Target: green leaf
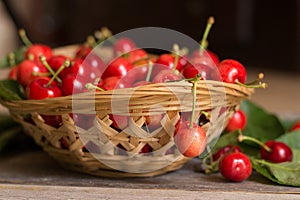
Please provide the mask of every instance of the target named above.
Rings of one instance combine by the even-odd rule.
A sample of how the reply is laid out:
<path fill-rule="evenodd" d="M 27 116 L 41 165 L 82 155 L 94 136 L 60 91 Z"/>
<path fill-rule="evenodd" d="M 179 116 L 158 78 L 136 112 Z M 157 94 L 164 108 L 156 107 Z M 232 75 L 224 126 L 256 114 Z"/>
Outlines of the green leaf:
<path fill-rule="evenodd" d="M 247 125 L 244 131 L 243 132 L 244 135 L 246 135 L 257 138 L 263 142 L 265 142 L 272 139 L 275 139 L 285 133 L 285 130 L 277 116 L 276 116 L 265 111 L 265 110 L 251 102 L 247 100 L 246 100 L 241 103 L 241 108 L 245 113 L 247 117 Z"/>
<path fill-rule="evenodd" d="M 22 88 L 18 82 L 14 80 L 1 80 L 0 83 L 0 98 L 7 100 L 20 100 L 24 98 L 23 92 Z"/>
<path fill-rule="evenodd" d="M 298 131 L 295 131 L 287 133 L 276 139 L 278 141 L 280 141 L 286 144 L 291 148 L 298 149 L 300 149 L 300 130 L 296 130 Z"/>
<path fill-rule="evenodd" d="M 253 158 L 251 158 L 252 165 L 255 170 L 267 178 L 277 183 L 284 185 L 296 186 L 300 186 L 300 150 L 294 149 L 293 150 L 293 162 L 273 163 L 264 160 Z"/>

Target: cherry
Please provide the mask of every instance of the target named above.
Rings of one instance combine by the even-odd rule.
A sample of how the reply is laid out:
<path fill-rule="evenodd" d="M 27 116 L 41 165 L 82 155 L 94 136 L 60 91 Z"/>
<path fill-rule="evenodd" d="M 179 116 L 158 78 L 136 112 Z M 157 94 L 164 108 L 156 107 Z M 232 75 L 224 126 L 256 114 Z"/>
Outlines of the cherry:
<path fill-rule="evenodd" d="M 236 182 L 240 182 L 246 179 L 251 175 L 252 171 L 252 165 L 249 158 L 244 154 L 240 152 L 235 152 L 224 156 L 221 160 L 219 166 L 220 173 L 226 178 L 232 181 Z"/>
<path fill-rule="evenodd" d="M 221 77 L 224 82 L 231 83 L 236 83 L 238 82 L 244 84 L 246 80 L 246 70 L 244 66 L 239 62 L 235 60 L 231 59 L 227 59 L 222 61 L 218 64 L 218 69 Z"/>
<path fill-rule="evenodd" d="M 41 115 L 41 116 L 43 119 L 45 124 L 49 125 L 55 128 L 59 128 L 62 124 L 62 119 L 60 115 Z"/>
<path fill-rule="evenodd" d="M 181 71 L 183 67 L 187 62 L 184 57 L 178 57 L 177 65 L 175 67 L 176 57 L 176 56 L 172 54 L 163 54 L 159 56 L 155 62 L 155 64 L 153 67 L 152 73 L 151 77 L 153 78 L 159 73 L 163 70 L 169 69 L 172 70 L 177 71 L 175 70 Z"/>
<path fill-rule="evenodd" d="M 148 58 L 148 55 L 146 51 L 142 49 L 136 49 L 128 53 L 127 58 L 130 63 L 134 64 L 134 63 L 144 59 Z"/>
<path fill-rule="evenodd" d="M 135 49 L 136 47 L 135 43 L 130 39 L 125 37 L 118 39 L 114 44 L 113 48 L 115 56 L 119 56 L 123 54 L 127 53 Z"/>
<path fill-rule="evenodd" d="M 62 79 L 62 83 L 61 87 L 62 95 L 65 96 L 71 95 L 73 94 L 80 93 L 84 91 L 85 91 L 85 87 L 86 81 L 85 77 L 77 76 L 76 76 L 73 74 L 68 74 Z"/>
<path fill-rule="evenodd" d="M 213 155 L 213 161 L 217 161 L 218 160 L 229 153 L 236 152 L 242 152 L 241 148 L 238 146 L 237 146 L 228 145 L 220 149 L 215 153 Z"/>
<path fill-rule="evenodd" d="M 95 115 L 89 114 L 83 114 L 71 113 L 70 116 L 73 120 L 75 124 L 75 125 L 79 127 L 87 130 L 94 126 L 94 123 Z"/>
<path fill-rule="evenodd" d="M 48 98 L 60 97 L 62 95 L 60 89 L 55 81 L 51 81 L 50 77 L 47 81 L 47 78 L 40 78 L 32 81 L 26 88 L 26 95 L 28 99 L 36 99 L 36 100 Z"/>
<path fill-rule="evenodd" d="M 148 65 L 146 64 L 138 66 L 137 66 L 132 69 L 133 70 L 128 71 L 128 73 L 121 79 L 124 81 L 126 80 L 127 83 L 129 83 L 133 84 L 141 81 L 145 81 L 147 77 L 148 71 Z"/>
<path fill-rule="evenodd" d="M 149 131 L 152 131 L 157 129 L 161 127 L 162 127 L 161 122 L 162 118 L 163 120 L 164 114 L 154 114 L 156 115 L 151 115 L 145 116 L 146 120 L 146 122 L 145 122 Z"/>
<path fill-rule="evenodd" d="M 230 118 L 226 127 L 226 131 L 231 132 L 235 131 L 241 129 L 239 130 L 244 130 L 246 126 L 247 122 L 247 118 L 245 113 L 241 110 L 239 110 L 235 112 L 231 118 Z"/>
<path fill-rule="evenodd" d="M 175 70 L 168 69 L 166 69 L 161 71 L 153 78 L 153 82 L 156 83 L 164 83 L 170 81 L 178 80 L 182 80 L 183 79 L 180 73 L 177 74 L 173 71 Z"/>
<path fill-rule="evenodd" d="M 293 153 L 290 147 L 284 143 L 282 142 L 270 140 L 264 143 L 263 143 L 255 138 L 249 136 L 245 136 L 241 134 L 238 137 L 238 141 L 241 142 L 245 140 L 248 140 L 253 142 L 257 144 L 261 147 L 260 150 L 260 152 L 261 158 L 274 163 L 279 163 L 283 162 L 290 161 L 293 159 Z"/>
<path fill-rule="evenodd" d="M 77 50 L 75 54 L 75 59 L 84 59 L 91 53 L 92 49 L 90 46 L 86 45 L 81 45 Z"/>
<path fill-rule="evenodd" d="M 37 77 L 36 76 L 34 73 L 47 73 L 48 71 L 45 66 L 37 64 L 35 61 L 29 60 L 23 60 L 18 66 L 18 71 L 17 69 L 18 74 L 17 75 L 17 79 L 20 84 L 25 87 L 30 82 Z"/>
<path fill-rule="evenodd" d="M 148 153 L 152 151 L 152 147 L 148 144 L 144 144 L 146 145 L 141 149 L 140 153 Z"/>
<path fill-rule="evenodd" d="M 272 141 L 268 141 L 264 144 L 270 149 L 264 148 L 262 146 L 261 151 L 261 158 L 274 163 L 279 163 L 288 161 L 292 161 L 293 155 L 292 151 L 289 146 L 282 142 L 276 141 L 270 140 Z"/>
<path fill-rule="evenodd" d="M 117 115 L 115 114 L 110 114 L 109 116 L 113 123 L 112 124 L 113 127 L 120 130 L 124 130 L 127 126 L 128 128 L 129 118 L 128 116 Z"/>
<path fill-rule="evenodd" d="M 184 68 L 182 72 L 183 76 L 188 79 L 189 78 L 193 78 L 198 74 L 200 75 L 201 79 L 207 80 L 213 78 L 211 77 L 212 69 L 208 65 L 202 64 L 196 63 L 198 64 L 187 64 Z"/>
<path fill-rule="evenodd" d="M 112 76 L 101 80 L 98 84 L 97 86 L 100 88 L 102 88 L 104 90 L 110 90 L 126 88 L 132 87 L 131 86 L 132 83 L 127 81 L 127 79 L 121 79 L 120 77 Z"/>
<path fill-rule="evenodd" d="M 293 131 L 300 130 L 300 121 L 297 122 L 293 124 L 293 125 L 290 129 L 290 131 Z"/>
<path fill-rule="evenodd" d="M 8 79 L 15 80 L 17 80 L 18 72 L 18 66 L 14 66 L 14 67 L 10 69 L 8 76 Z"/>
<path fill-rule="evenodd" d="M 71 59 L 66 56 L 62 55 L 56 55 L 52 56 L 50 59 L 49 57 L 48 63 L 53 70 L 56 71 L 61 67 L 66 60 L 72 61 L 71 60 Z"/>
<path fill-rule="evenodd" d="M 194 123 L 190 127 L 190 121 L 185 121 L 177 128 L 174 134 L 174 141 L 177 146 L 178 149 L 184 156 L 189 157 L 195 157 L 200 155 L 204 150 L 206 146 L 206 134 L 205 130 L 201 127 Z"/>
<path fill-rule="evenodd" d="M 49 46 L 41 44 L 34 44 L 29 47 L 28 48 L 25 53 L 25 59 L 28 59 L 36 61 L 38 63 L 40 63 L 40 56 L 45 56 L 47 60 L 51 58 L 53 54 L 53 52 L 51 48 Z"/>
<path fill-rule="evenodd" d="M 110 63 L 102 75 L 102 79 L 104 79 L 111 76 L 115 76 L 120 78 L 125 76 L 126 75 L 128 71 L 130 71 L 133 67 L 129 61 L 125 58 L 121 57 L 119 57 L 114 60 L 114 61 Z"/>

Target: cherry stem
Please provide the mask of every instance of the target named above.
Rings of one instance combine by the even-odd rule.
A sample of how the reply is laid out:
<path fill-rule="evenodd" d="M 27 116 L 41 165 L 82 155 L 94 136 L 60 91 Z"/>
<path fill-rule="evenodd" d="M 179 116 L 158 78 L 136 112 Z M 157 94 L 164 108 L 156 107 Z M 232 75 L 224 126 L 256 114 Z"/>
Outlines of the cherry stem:
<path fill-rule="evenodd" d="M 47 85 L 48 86 L 50 86 L 54 80 L 58 78 L 58 76 L 62 70 L 66 67 L 69 67 L 70 66 L 70 62 L 69 60 L 65 60 L 64 62 L 55 73 L 49 81 Z M 59 79 L 60 81 L 59 83 L 62 81 Z"/>
<path fill-rule="evenodd" d="M 195 115 L 196 104 L 197 92 L 197 84 L 200 78 L 200 75 L 196 75 L 195 79 L 194 77 L 193 90 L 193 104 L 190 122 L 189 128 L 192 128 L 193 127 L 193 123 L 195 120 L 194 121 Z"/>
<path fill-rule="evenodd" d="M 34 72 L 36 71 L 32 72 L 32 75 L 35 76 L 41 76 L 46 77 L 44 76 L 49 76 L 52 74 L 48 73 Z"/>
<path fill-rule="evenodd" d="M 56 73 L 55 72 L 51 67 L 46 60 L 46 57 L 43 55 L 41 55 L 40 58 L 40 60 L 42 63 L 47 69 L 51 74 L 51 75 L 55 77 L 55 78 L 60 84 L 61 80 L 57 75 L 55 76 Z"/>
<path fill-rule="evenodd" d="M 84 86 L 89 90 L 95 89 L 103 92 L 105 91 L 105 90 L 97 86 L 92 84 L 93 83 L 88 83 Z"/>
<path fill-rule="evenodd" d="M 251 85 L 260 83 L 264 77 L 264 74 L 263 73 L 259 73 L 257 76 L 257 78 L 253 81 L 249 83 L 245 84 L 247 85 Z"/>
<path fill-rule="evenodd" d="M 174 52 L 175 56 L 174 64 L 173 69 L 173 70 L 175 73 L 177 69 L 176 68 L 178 64 L 180 51 L 179 46 L 178 44 L 174 44 L 173 47 Z"/>
<path fill-rule="evenodd" d="M 236 79 L 235 83 L 241 86 L 248 88 L 267 88 L 268 87 L 267 83 L 264 83 L 260 82 L 256 85 L 254 85 L 244 84 L 240 82 L 237 80 Z"/>
<path fill-rule="evenodd" d="M 87 36 L 86 42 L 89 47 L 94 48 L 97 44 L 95 38 L 92 36 Z"/>
<path fill-rule="evenodd" d="M 206 27 L 201 41 L 200 42 L 199 51 L 199 55 L 202 56 L 203 54 L 204 49 L 206 49 L 208 45 L 207 44 L 207 38 L 212 26 L 213 25 L 215 20 L 214 21 L 214 16 L 213 18 L 212 16 L 208 18 Z"/>
<path fill-rule="evenodd" d="M 257 139 L 249 136 L 245 136 L 241 134 L 238 136 L 238 142 L 241 142 L 247 140 L 253 142 L 257 144 L 263 148 L 268 152 L 269 152 L 273 151 L 266 145 Z"/>
<path fill-rule="evenodd" d="M 115 43 L 115 38 L 112 37 L 112 34 L 110 30 L 106 27 L 102 27 L 101 30 L 95 32 L 94 35 L 97 40 L 97 42 L 98 44 L 109 38 L 111 38 L 111 42 Z"/>
<path fill-rule="evenodd" d="M 25 45 L 27 47 L 31 46 L 32 44 L 32 43 L 29 39 L 26 34 L 26 31 L 24 29 L 20 29 L 19 31 L 19 35 L 22 41 Z"/>
<path fill-rule="evenodd" d="M 9 66 L 11 66 L 11 67 L 16 65 L 15 54 L 11 52 L 11 53 L 8 54 L 8 58 Z"/>
<path fill-rule="evenodd" d="M 151 75 L 152 73 L 153 67 L 153 63 L 150 59 L 148 62 L 148 70 L 146 78 L 146 81 L 149 82 L 150 80 Z"/>

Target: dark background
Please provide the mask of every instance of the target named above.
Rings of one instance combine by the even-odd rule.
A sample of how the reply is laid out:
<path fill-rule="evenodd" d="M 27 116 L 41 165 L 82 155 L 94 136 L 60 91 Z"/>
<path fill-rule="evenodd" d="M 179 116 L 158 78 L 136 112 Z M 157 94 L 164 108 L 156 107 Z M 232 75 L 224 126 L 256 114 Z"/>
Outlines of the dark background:
<path fill-rule="evenodd" d="M 247 66 L 252 66 L 258 68 L 269 68 L 296 71 L 300 71 L 300 12 L 300 1 L 294 0 L 281 1 L 267 0 L 187 0 L 154 0 L 150 1 L 138 0 L 21 0 L 3 0 L 9 7 L 12 13 L 16 26 L 25 28 L 33 41 L 45 43 L 54 47 L 64 45 L 83 42 L 87 36 L 105 25 L 114 33 L 118 33 L 133 28 L 148 26 L 155 26 L 173 29 L 181 32 L 197 40 L 201 39 L 208 16 L 214 16 L 216 21 L 209 36 L 209 48 L 218 54 L 221 59 L 228 58 L 234 58 L 239 60 Z"/>

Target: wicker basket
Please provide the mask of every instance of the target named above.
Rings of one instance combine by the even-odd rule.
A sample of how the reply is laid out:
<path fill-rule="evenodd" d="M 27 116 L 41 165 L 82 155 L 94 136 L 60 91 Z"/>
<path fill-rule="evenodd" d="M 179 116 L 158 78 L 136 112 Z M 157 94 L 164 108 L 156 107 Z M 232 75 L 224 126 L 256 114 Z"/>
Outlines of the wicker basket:
<path fill-rule="evenodd" d="M 183 156 L 177 149 L 173 139 L 173 134 L 181 112 L 192 111 L 192 90 L 193 84 L 186 81 L 158 84 L 153 84 L 130 88 L 101 92 L 90 92 L 50 99 L 38 100 L 5 101 L 1 100 L 1 104 L 8 108 L 13 118 L 23 126 L 26 133 L 33 137 L 37 144 L 64 167 L 73 170 L 105 177 L 140 177 L 160 175 L 180 168 L 190 159 Z M 236 85 L 215 81 L 201 81 L 197 85 L 197 99 L 196 110 L 209 112 L 210 120 L 204 126 L 207 132 L 207 142 L 212 143 L 221 133 L 229 118 L 239 105 L 241 101 L 250 97 L 255 90 Z M 143 129 L 145 122 L 145 116 L 150 114 L 158 114 L 163 113 L 164 117 L 161 121 L 162 126 L 158 129 L 148 132 Z M 121 115 L 127 115 L 129 119 L 129 126 L 123 130 L 117 130 L 111 126 L 112 122 L 109 117 L 110 113 Z M 71 113 L 84 114 L 89 114 L 93 116 L 93 126 L 87 129 L 74 122 Z M 44 124 L 43 115 L 59 116 L 62 120 L 61 126 L 57 128 Z M 145 154 L 139 152 L 146 145 L 150 146 L 153 151 Z M 58 51 L 70 52 L 64 48 Z M 62 143 L 68 143 L 67 148 Z M 118 148 L 121 144 L 122 149 Z M 225 107 L 227 112 L 223 111 Z"/>

